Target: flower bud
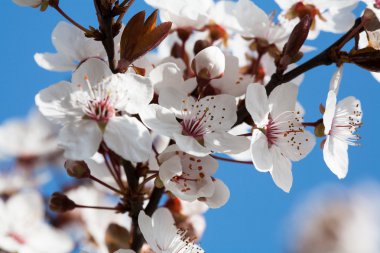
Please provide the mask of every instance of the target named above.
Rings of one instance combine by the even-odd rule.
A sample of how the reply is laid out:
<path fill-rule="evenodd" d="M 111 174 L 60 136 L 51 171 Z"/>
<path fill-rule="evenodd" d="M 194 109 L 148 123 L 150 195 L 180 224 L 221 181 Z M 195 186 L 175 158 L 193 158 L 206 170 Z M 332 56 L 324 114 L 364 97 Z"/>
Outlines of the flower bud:
<path fill-rule="evenodd" d="M 49 202 L 49 207 L 52 211 L 57 212 L 66 212 L 74 209 L 76 206 L 75 202 L 74 202 L 65 195 L 61 193 L 57 192 L 56 192 L 50 197 Z"/>
<path fill-rule="evenodd" d="M 208 80 L 215 79 L 222 77 L 224 73 L 225 67 L 225 57 L 222 51 L 218 48 L 214 46 L 206 48 L 198 53 L 194 58 L 192 64 L 193 69 L 197 76 L 197 77 Z"/>
<path fill-rule="evenodd" d="M 14 3 L 20 6 L 25 7 L 34 7 L 34 8 L 39 6 L 45 1 L 41 0 L 13 0 Z"/>
<path fill-rule="evenodd" d="M 125 228 L 117 224 L 113 223 L 111 223 L 108 227 L 106 231 L 105 238 L 105 242 L 109 251 L 110 252 L 114 252 L 119 249 L 121 248 L 125 249 L 130 248 L 130 243 L 131 237 L 129 231 Z"/>
<path fill-rule="evenodd" d="M 72 177 L 77 178 L 77 179 L 88 178 L 91 174 L 90 170 L 87 165 L 84 161 L 79 161 L 67 160 L 64 165 L 65 169 L 67 170 L 67 174 Z"/>

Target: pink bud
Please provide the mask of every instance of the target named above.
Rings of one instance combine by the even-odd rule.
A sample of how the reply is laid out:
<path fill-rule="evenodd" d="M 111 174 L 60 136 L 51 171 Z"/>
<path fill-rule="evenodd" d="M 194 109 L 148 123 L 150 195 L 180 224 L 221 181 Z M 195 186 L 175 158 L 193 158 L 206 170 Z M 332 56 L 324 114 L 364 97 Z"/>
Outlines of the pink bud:
<path fill-rule="evenodd" d="M 225 57 L 223 53 L 219 48 L 214 46 L 211 46 L 204 49 L 197 54 L 194 58 L 192 64 L 193 69 L 197 76 L 198 77 L 209 80 L 219 78 L 223 76 L 225 69 Z"/>

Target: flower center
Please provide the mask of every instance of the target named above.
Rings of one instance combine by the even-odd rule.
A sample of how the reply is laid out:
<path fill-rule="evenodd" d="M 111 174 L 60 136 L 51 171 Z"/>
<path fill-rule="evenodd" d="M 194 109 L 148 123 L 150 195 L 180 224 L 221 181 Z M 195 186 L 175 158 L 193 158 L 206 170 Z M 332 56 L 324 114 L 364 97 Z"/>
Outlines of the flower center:
<path fill-rule="evenodd" d="M 17 234 L 18 233 L 11 232 L 7 235 L 16 241 L 18 243 L 22 245 L 26 243 L 26 242 L 23 237 Z"/>
<path fill-rule="evenodd" d="M 356 110 L 353 110 L 351 114 L 347 116 L 348 112 L 344 110 L 336 112 L 329 135 L 333 135 L 333 136 L 350 145 L 356 146 L 359 145 L 356 141 L 360 140 L 360 136 L 354 133 L 362 126 L 361 118 L 362 114 L 359 104 L 355 105 Z"/>
<path fill-rule="evenodd" d="M 105 123 L 109 121 L 108 120 L 114 116 L 116 112 L 114 108 L 110 105 L 109 101 L 109 97 L 107 95 L 107 97 L 101 100 L 89 100 L 86 109 L 85 107 L 85 112 L 88 117 L 93 120 Z"/>
<path fill-rule="evenodd" d="M 301 19 L 307 15 L 311 16 L 313 20 L 311 28 L 311 30 L 314 30 L 316 25 L 315 18 L 318 16 L 322 21 L 326 21 L 326 20 L 322 15 L 318 8 L 315 5 L 311 4 L 305 4 L 305 3 L 301 1 L 296 3 L 288 10 L 288 11 L 285 15 L 286 19 L 292 20 L 296 18 L 300 18 Z"/>
<path fill-rule="evenodd" d="M 301 119 L 293 116 L 296 114 L 300 114 L 300 112 L 286 112 L 278 116 L 275 120 L 270 117 L 270 118 L 268 123 L 263 130 L 267 138 L 268 142 L 268 146 L 270 147 L 275 144 L 281 138 L 286 138 L 290 134 L 294 134 L 290 141 L 293 142 L 294 140 L 294 135 L 304 132 L 304 129 L 302 128 Z"/>
<path fill-rule="evenodd" d="M 207 121 L 207 112 L 210 110 L 207 106 L 203 111 L 201 115 L 199 111 L 196 115 L 190 115 L 190 117 L 185 117 L 183 120 L 180 124 L 181 124 L 183 128 L 182 130 L 184 135 L 191 136 L 198 140 L 202 139 L 203 135 L 207 133 L 207 127 L 205 124 Z"/>

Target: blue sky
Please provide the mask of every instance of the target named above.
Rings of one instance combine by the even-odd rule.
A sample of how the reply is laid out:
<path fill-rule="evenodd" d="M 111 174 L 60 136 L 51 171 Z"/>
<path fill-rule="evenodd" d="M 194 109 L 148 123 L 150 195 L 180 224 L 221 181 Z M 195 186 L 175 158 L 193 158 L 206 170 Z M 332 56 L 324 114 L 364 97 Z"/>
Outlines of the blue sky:
<path fill-rule="evenodd" d="M 354 96 L 361 100 L 364 113 L 364 125 L 360 130 L 361 146 L 350 148 L 350 166 L 347 178 L 341 182 L 332 174 L 324 164 L 321 151 L 318 144 L 312 153 L 303 161 L 293 164 L 294 184 L 290 194 L 284 193 L 274 185 L 269 175 L 257 172 L 253 167 L 247 165 L 243 166 L 229 163 L 221 163 L 218 175 L 231 189 L 231 199 L 225 207 L 207 212 L 207 229 L 202 241 L 202 246 L 209 252 L 243 252 L 270 253 L 285 252 L 285 246 L 289 237 L 289 225 L 286 221 L 294 208 L 310 191 L 321 185 L 334 183 L 348 188 L 361 181 L 366 180 L 379 181 L 380 173 L 377 159 L 379 154 L 378 144 L 380 140 L 378 132 L 380 124 L 380 84 L 375 81 L 370 74 L 354 66 L 346 66 L 339 97 Z M 17 7 L 9 0 L 1 0 L 0 5 L 0 23 L 2 24 L 0 44 L 1 51 L 0 64 L 1 77 L 0 82 L 0 123 L 10 117 L 23 117 L 34 104 L 34 96 L 42 88 L 69 77 L 67 73 L 48 72 L 38 67 L 32 58 L 35 52 L 54 52 L 51 42 L 51 32 L 61 17 L 52 9 L 42 13 L 34 9 Z M 319 104 L 325 102 L 330 79 L 336 67 L 319 67 L 308 73 L 300 89 L 299 99 L 306 110 L 306 120 L 313 121 L 320 118 Z M 61 0 L 63 9 L 83 25 L 97 25 L 94 9 L 90 0 L 75 1 L 71 0 Z M 338 38 L 338 35 L 323 34 L 317 40 L 309 43 L 320 50 Z M 258 0 L 257 4 L 268 12 L 278 10 L 276 4 L 270 0 Z M 151 13 L 152 9 L 145 5 L 142 0 L 138 0 L 129 13 L 144 9 Z M 316 53 L 309 53 L 305 58 L 310 57 Z"/>

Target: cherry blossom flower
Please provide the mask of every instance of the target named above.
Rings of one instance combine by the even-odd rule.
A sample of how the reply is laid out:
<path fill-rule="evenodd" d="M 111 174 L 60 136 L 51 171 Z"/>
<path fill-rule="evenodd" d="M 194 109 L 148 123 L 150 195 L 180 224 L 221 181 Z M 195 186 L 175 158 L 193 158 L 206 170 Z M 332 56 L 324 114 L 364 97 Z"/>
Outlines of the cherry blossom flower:
<path fill-rule="evenodd" d="M 193 62 L 193 68 L 197 76 L 207 80 L 216 79 L 220 78 L 224 74 L 225 68 L 225 57 L 223 53 L 219 48 L 215 46 L 211 46 L 206 48 L 201 51 L 194 57 Z"/>
<path fill-rule="evenodd" d="M 23 160 L 32 159 L 53 154 L 58 151 L 56 126 L 47 120 L 37 111 L 32 111 L 26 119 L 12 119 L 5 122 L 0 128 L 0 157 L 7 158 L 11 157 Z"/>
<path fill-rule="evenodd" d="M 152 218 L 148 216 L 142 211 L 140 213 L 138 219 L 139 226 L 142 233 L 145 239 L 151 248 L 155 253 L 204 253 L 203 249 L 193 243 L 190 239 L 186 237 L 186 231 L 178 230 L 174 224 L 176 224 L 169 210 L 165 208 L 159 208 L 153 214 Z"/>
<path fill-rule="evenodd" d="M 167 190 L 171 191 L 175 195 L 183 200 L 192 202 L 198 199 L 204 200 L 213 208 L 218 208 L 229 200 L 229 190 L 222 182 L 222 186 L 220 186 L 220 182 L 213 178 L 213 175 L 216 171 L 218 167 L 218 162 L 213 158 L 209 156 L 201 157 L 192 156 L 180 150 L 175 144 L 167 148 L 158 158 L 161 164 L 159 172 L 160 179 L 162 180 Z M 227 189 L 220 190 L 219 187 L 223 187 Z M 218 189 L 221 192 L 216 192 Z"/>
<path fill-rule="evenodd" d="M 184 93 L 172 88 L 167 88 L 160 92 L 159 101 L 159 105 L 153 104 L 147 107 L 140 115 L 144 124 L 158 133 L 174 139 L 181 150 L 195 156 L 205 156 L 213 152 L 238 153 L 246 150 L 249 142 L 246 137 L 233 136 L 227 132 L 237 120 L 236 110 L 237 110 L 235 99 L 233 96 L 223 94 L 214 96 L 207 96 L 198 100 Z"/>
<path fill-rule="evenodd" d="M 73 71 L 81 64 L 89 58 L 96 58 L 107 61 L 107 55 L 101 42 L 100 41 L 96 41 L 92 38 L 87 38 L 81 30 L 74 26 L 66 22 L 60 21 L 52 33 L 52 42 L 58 53 L 38 53 L 34 55 L 35 60 L 39 66 L 47 70 L 54 71 Z M 115 45 L 118 46 L 121 36 L 121 32 L 115 39 Z"/>
<path fill-rule="evenodd" d="M 173 28 L 185 28 L 189 27 L 200 28 L 209 23 L 208 11 L 210 7 L 212 7 L 214 3 L 213 0 L 184 0 L 180 1 L 174 0 L 145 0 L 145 2 L 155 8 L 158 8 L 160 11 L 160 18 L 162 22 L 169 21 L 173 23 Z"/>
<path fill-rule="evenodd" d="M 270 17 L 261 9 L 257 6 L 250 0 L 239 0 L 235 5 L 233 11 L 234 14 L 237 19 L 239 26 L 231 28 L 234 29 L 244 37 L 251 38 L 255 38 L 260 39 L 265 41 L 269 44 L 278 44 L 280 48 L 285 44 L 290 33 L 280 25 L 275 25 L 271 17 Z"/>
<path fill-rule="evenodd" d="M 59 144 L 64 149 L 66 158 L 74 160 L 81 160 L 88 159 L 96 153 L 102 140 L 112 150 L 123 158 L 133 162 L 148 161 L 151 148 L 151 138 L 147 129 L 134 117 L 129 114 L 136 114 L 152 100 L 153 90 L 149 78 L 143 77 L 133 74 L 112 74 L 106 63 L 97 59 L 89 59 L 74 72 L 71 83 L 62 81 L 43 90 L 36 96 L 36 103 L 42 114 L 52 121 L 64 125 L 59 134 Z"/>
<path fill-rule="evenodd" d="M 20 6 L 25 7 L 37 7 L 41 5 L 42 3 L 46 1 L 47 0 L 12 0 L 14 3 Z"/>
<path fill-rule="evenodd" d="M 313 134 L 305 130 L 302 124 L 303 117 L 300 112 L 295 111 L 298 89 L 296 85 L 287 83 L 276 87 L 271 94 L 267 97 L 264 86 L 259 84 L 252 84 L 248 87 L 246 97 L 246 108 L 254 120 L 255 126 L 252 133 L 251 148 L 251 155 L 254 165 L 259 172 L 270 172 L 276 185 L 286 192 L 289 192 L 292 184 L 292 165 L 291 161 L 298 161 L 306 157 L 315 145 L 315 138 Z"/>
<path fill-rule="evenodd" d="M 37 191 L 29 190 L 31 191 L 24 191 L 12 196 L 5 202 L 0 198 L 0 249 L 10 252 L 31 253 L 49 253 L 53 250 L 58 253 L 69 253 L 73 249 L 74 245 L 69 236 L 44 222 L 44 209 L 43 200 Z"/>
<path fill-rule="evenodd" d="M 336 33 L 342 33 L 347 31 L 353 26 L 355 19 L 355 15 L 351 12 L 356 6 L 359 0 L 290 0 L 286 1 L 276 0 L 275 1 L 283 11 L 279 18 L 284 22 L 284 26 L 292 29 L 299 21 L 299 19 L 306 15 L 311 15 L 313 19 L 313 23 L 309 35 L 308 39 L 316 39 L 320 32 L 321 31 Z"/>
<path fill-rule="evenodd" d="M 351 253 L 363 252 L 370 253 L 375 253 L 380 251 L 380 205 L 378 196 L 379 192 L 379 185 L 372 183 L 363 183 L 358 186 L 345 189 L 336 186 L 325 186 L 309 194 L 306 199 L 302 201 L 294 214 L 290 223 L 295 225 L 294 232 L 290 231 L 290 247 L 289 252 L 302 253 L 334 253 L 338 252 Z"/>
<path fill-rule="evenodd" d="M 324 144 L 323 153 L 324 159 L 329 169 L 341 179 L 347 175 L 348 169 L 348 155 L 347 150 L 349 145 L 357 145 L 358 135 L 354 134 L 361 125 L 362 113 L 360 101 L 351 96 L 344 99 L 337 103 L 337 96 L 342 75 L 343 68 L 341 66 L 332 78 L 331 84 L 326 103 L 325 111 L 323 117 L 323 122 L 325 129 L 326 140 Z"/>

